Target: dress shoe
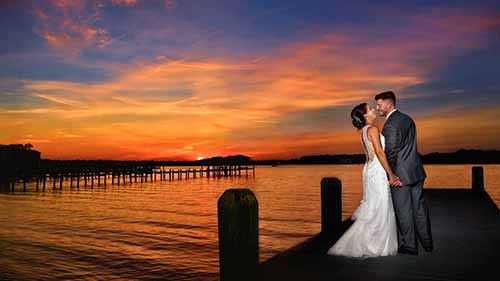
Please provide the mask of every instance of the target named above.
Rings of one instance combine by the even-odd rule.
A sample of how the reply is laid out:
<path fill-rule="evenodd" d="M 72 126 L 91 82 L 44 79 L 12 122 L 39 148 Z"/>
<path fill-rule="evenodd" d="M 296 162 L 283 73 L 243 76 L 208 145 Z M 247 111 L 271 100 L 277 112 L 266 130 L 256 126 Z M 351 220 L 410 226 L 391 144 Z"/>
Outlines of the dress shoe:
<path fill-rule="evenodd" d="M 398 253 L 412 255 L 418 255 L 418 252 L 415 250 L 411 250 L 404 248 L 399 248 L 398 251 Z"/>

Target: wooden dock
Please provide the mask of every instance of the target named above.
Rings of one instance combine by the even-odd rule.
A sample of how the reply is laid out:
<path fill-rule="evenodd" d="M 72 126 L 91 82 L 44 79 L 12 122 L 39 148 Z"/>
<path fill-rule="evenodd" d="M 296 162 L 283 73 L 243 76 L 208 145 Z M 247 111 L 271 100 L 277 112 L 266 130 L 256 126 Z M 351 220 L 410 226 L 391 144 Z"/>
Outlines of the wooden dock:
<path fill-rule="evenodd" d="M 40 190 L 44 191 L 48 188 L 62 190 L 64 185 L 70 188 L 90 187 L 91 188 L 103 186 L 116 185 L 141 182 L 168 181 L 180 180 L 200 177 L 215 178 L 233 176 L 249 176 L 249 171 L 255 176 L 255 165 L 224 165 L 202 166 L 199 168 L 174 168 L 166 166 L 112 165 L 107 166 L 89 167 L 52 167 L 49 169 L 42 169 L 33 173 L 21 175 L 17 175 L 10 183 L 10 191 L 16 191 L 16 185 L 21 185 L 22 191 L 27 191 L 27 188 L 30 183 L 34 184 L 36 191 Z"/>
<path fill-rule="evenodd" d="M 233 258 L 230 270 L 222 270 L 229 265 L 221 263 L 221 280 L 336 280 L 483 280 L 496 280 L 498 262 L 500 258 L 500 213 L 498 207 L 484 190 L 483 184 L 482 167 L 473 167 L 473 188 L 461 189 L 445 189 L 425 188 L 424 195 L 429 206 L 435 251 L 428 253 L 419 248 L 419 256 L 399 254 L 394 256 L 363 259 L 330 256 L 325 253 L 352 223 L 350 220 L 340 221 L 341 201 L 331 197 L 340 195 L 341 185 L 322 186 L 322 232 L 258 265 L 258 269 L 248 273 L 243 262 L 249 263 L 243 256 L 240 263 Z M 224 238 L 219 232 L 219 239 Z M 241 276 L 251 276 L 246 279 Z M 220 255 L 227 255 L 224 251 Z M 255 263 L 255 258 L 250 263 Z"/>

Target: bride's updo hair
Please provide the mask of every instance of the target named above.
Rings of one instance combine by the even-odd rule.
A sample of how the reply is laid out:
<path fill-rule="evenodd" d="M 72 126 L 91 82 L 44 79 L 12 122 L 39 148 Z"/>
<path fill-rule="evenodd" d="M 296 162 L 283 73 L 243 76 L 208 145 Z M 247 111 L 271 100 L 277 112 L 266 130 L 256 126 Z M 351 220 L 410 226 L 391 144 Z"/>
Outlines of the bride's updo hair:
<path fill-rule="evenodd" d="M 366 107 L 367 103 L 362 103 L 353 108 L 353 110 L 351 112 L 352 124 L 358 129 L 359 129 L 363 128 L 366 124 L 366 119 L 364 118 L 364 114 L 366 114 Z"/>

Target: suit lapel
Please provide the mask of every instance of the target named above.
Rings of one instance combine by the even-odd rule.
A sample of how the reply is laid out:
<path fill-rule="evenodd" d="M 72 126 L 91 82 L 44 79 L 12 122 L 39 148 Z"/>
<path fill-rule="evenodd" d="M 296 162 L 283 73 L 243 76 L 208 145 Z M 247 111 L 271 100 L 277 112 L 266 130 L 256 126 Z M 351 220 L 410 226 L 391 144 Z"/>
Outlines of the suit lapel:
<path fill-rule="evenodd" d="M 387 123 L 392 121 L 396 118 L 393 117 L 397 114 L 399 114 L 399 110 L 396 109 L 389 117 L 384 123 L 384 127 L 382 131 L 382 136 L 383 134 L 385 138 L 385 132 L 384 134 L 385 128 L 385 124 L 387 124 Z"/>

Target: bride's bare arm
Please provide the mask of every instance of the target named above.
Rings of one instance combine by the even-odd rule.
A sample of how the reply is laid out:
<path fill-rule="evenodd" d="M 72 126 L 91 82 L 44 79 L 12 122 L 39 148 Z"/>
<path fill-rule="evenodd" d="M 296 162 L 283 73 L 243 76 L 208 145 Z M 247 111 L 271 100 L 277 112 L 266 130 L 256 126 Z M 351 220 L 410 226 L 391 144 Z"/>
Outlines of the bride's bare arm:
<path fill-rule="evenodd" d="M 394 182 L 399 181 L 399 178 L 395 175 L 390 166 L 385 154 L 384 150 L 383 150 L 380 138 L 380 134 L 378 128 L 374 126 L 370 126 L 368 129 L 368 136 L 370 140 L 373 144 L 376 155 L 384 169 L 387 173 L 391 182 Z"/>

